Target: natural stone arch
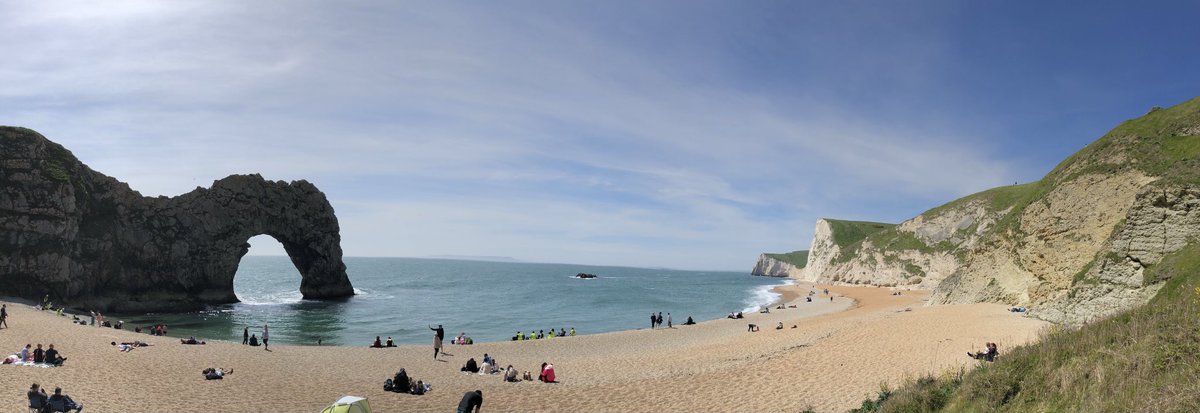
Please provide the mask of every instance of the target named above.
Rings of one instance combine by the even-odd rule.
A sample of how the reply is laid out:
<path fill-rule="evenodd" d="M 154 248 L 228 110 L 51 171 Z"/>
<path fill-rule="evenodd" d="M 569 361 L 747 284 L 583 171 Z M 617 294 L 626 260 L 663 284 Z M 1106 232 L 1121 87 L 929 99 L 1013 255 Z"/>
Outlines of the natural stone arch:
<path fill-rule="evenodd" d="M 267 233 L 282 244 L 301 276 L 301 294 L 310 300 L 354 295 L 342 259 L 338 221 L 324 194 L 308 181 L 268 181 L 257 175 L 235 175 L 214 182 L 211 188 L 200 188 L 176 197 L 144 197 L 123 183 L 87 168 L 65 149 L 29 129 L 0 127 L 0 226 L 8 236 L 0 238 L 0 293 L 38 299 L 44 294 L 79 307 L 133 311 L 175 311 L 193 309 L 209 304 L 237 302 L 232 283 L 240 260 L 248 251 L 248 238 Z"/>

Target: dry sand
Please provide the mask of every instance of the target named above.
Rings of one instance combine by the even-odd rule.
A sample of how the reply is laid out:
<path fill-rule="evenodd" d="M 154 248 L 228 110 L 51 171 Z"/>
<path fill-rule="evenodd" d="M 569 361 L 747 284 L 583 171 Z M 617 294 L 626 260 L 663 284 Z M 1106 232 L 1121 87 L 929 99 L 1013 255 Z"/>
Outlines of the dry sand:
<path fill-rule="evenodd" d="M 317 412 L 344 394 L 367 396 L 375 412 L 453 411 L 465 391 L 482 389 L 484 396 L 483 412 L 620 412 L 679 411 L 750 412 L 846 411 L 877 392 L 882 383 L 894 386 L 908 378 L 977 364 L 964 355 L 991 340 L 1000 343 L 1001 351 L 1035 339 L 1045 323 L 1008 312 L 1001 305 L 979 304 L 924 307 L 925 292 L 912 291 L 896 297 L 886 288 L 828 286 L 836 299 L 818 295 L 812 303 L 802 301 L 811 284 L 781 287 L 785 299 L 798 308 L 749 315 L 743 320 L 721 319 L 667 329 L 646 329 L 534 341 L 483 343 L 470 346 L 446 345 L 450 354 L 435 362 L 430 345 L 380 349 L 365 348 L 373 337 L 363 337 L 364 347 L 271 346 L 271 351 L 230 342 L 211 342 L 203 346 L 180 345 L 177 338 L 151 336 L 130 331 L 72 325 L 67 318 L 8 302 L 10 328 L 0 329 L 0 353 L 14 353 L 27 343 L 54 344 L 68 359 L 63 368 L 0 365 L 0 388 L 8 389 L 0 401 L 1 411 L 26 411 L 25 392 L 33 382 L 52 389 L 57 385 L 92 412 L 204 412 L 221 410 L 291 412 Z M 543 360 L 554 364 L 560 384 L 504 383 L 500 375 L 468 375 L 458 370 L 468 358 L 480 359 L 488 352 L 504 366 L 511 364 L 534 375 Z M 432 393 L 422 396 L 384 392 L 381 384 L 403 366 L 411 377 L 433 383 Z M 122 354 L 109 341 L 149 341 L 153 346 Z M 205 381 L 200 372 L 207 367 L 234 368 L 224 380 Z M 761 332 L 746 332 L 748 322 L 760 325 Z M 453 331 L 453 320 L 443 321 Z M 786 329 L 774 329 L 782 321 Z"/>

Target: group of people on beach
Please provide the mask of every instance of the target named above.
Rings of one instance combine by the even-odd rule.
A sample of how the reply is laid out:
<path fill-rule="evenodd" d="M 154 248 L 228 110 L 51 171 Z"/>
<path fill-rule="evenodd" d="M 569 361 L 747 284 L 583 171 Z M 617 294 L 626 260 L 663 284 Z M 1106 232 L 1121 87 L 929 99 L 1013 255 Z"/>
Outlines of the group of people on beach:
<path fill-rule="evenodd" d="M 396 347 L 391 336 L 387 337 L 386 345 L 381 341 L 380 336 L 376 336 L 374 342 L 368 347 L 373 348 Z"/>
<path fill-rule="evenodd" d="M 39 343 L 34 349 L 32 344 L 28 344 L 17 352 L 17 353 L 6 358 L 3 363 L 8 364 L 24 363 L 29 364 L 39 364 L 49 366 L 61 366 L 66 359 L 55 348 L 53 343 L 49 344 L 48 348 L 43 349 L 43 345 Z"/>
<path fill-rule="evenodd" d="M 662 312 L 659 312 L 656 314 L 652 312 L 650 315 L 651 328 L 654 329 L 662 326 L 664 320 Z M 672 322 L 671 315 L 668 311 L 666 318 L 667 326 L 669 328 L 673 328 L 673 324 Z"/>
<path fill-rule="evenodd" d="M 39 413 L 60 412 L 67 412 L 73 410 L 77 413 L 81 411 L 84 407 L 82 403 L 78 403 L 68 396 L 62 393 L 62 389 L 58 387 L 55 388 L 53 395 L 47 395 L 44 389 L 39 387 L 38 383 L 33 383 L 27 394 L 30 411 Z"/>
<path fill-rule="evenodd" d="M 539 330 L 536 334 L 531 330 L 523 335 L 521 331 L 517 331 L 515 335 L 510 339 L 513 341 L 517 341 L 554 338 L 554 337 L 575 336 L 577 332 L 573 326 L 569 332 L 565 329 L 561 329 L 556 333 L 552 327 L 547 334 L 544 330 Z"/>
<path fill-rule="evenodd" d="M 249 331 L 249 327 L 245 327 L 243 333 L 243 345 L 256 346 L 260 346 L 257 334 L 251 334 Z M 267 324 L 263 325 L 261 344 L 267 352 L 269 350 L 269 329 Z"/>
<path fill-rule="evenodd" d="M 403 367 L 392 378 L 386 380 L 383 387 L 385 391 L 418 395 L 422 395 L 431 390 L 433 386 L 420 380 L 412 381 Z"/>

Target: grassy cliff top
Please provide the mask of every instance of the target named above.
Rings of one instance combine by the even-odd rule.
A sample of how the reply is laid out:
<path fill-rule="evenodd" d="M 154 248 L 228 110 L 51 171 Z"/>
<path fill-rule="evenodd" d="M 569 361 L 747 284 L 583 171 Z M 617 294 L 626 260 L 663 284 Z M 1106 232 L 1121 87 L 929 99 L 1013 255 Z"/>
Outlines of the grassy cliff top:
<path fill-rule="evenodd" d="M 862 240 L 871 234 L 897 226 L 894 224 L 860 221 L 836 220 L 825 218 L 830 225 L 834 242 L 841 248 L 845 248 Z"/>
<path fill-rule="evenodd" d="M 1159 179 L 1158 184 L 1188 182 L 1193 183 L 1200 182 L 1200 96 L 1170 108 L 1155 108 L 1141 117 L 1123 122 L 1102 137 L 1064 160 L 1042 179 L 1024 184 L 999 187 L 966 196 L 929 210 L 920 215 L 931 217 L 977 202 L 994 212 L 1007 212 L 991 230 L 995 233 L 1019 232 L 1019 218 L 1027 206 L 1042 199 L 1057 186 L 1087 174 L 1113 174 L 1134 170 Z"/>
<path fill-rule="evenodd" d="M 785 253 L 765 253 L 765 255 L 770 258 L 788 263 L 799 268 L 804 268 L 807 263 L 809 252 L 808 250 L 804 250 L 800 251 L 796 251 Z"/>

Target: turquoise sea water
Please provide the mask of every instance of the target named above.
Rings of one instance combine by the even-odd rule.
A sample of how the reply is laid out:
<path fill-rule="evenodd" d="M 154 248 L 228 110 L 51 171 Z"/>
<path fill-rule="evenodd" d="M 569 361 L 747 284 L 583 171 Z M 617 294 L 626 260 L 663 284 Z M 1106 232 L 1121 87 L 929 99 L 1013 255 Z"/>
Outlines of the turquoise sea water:
<path fill-rule="evenodd" d="M 462 331 L 477 341 L 506 341 L 517 331 L 575 328 L 580 335 L 648 327 L 650 312 L 671 312 L 675 323 L 681 323 L 690 315 L 698 321 L 720 318 L 731 311 L 750 311 L 777 298 L 769 289 L 785 282 L 781 279 L 751 276 L 747 273 L 690 271 L 558 264 L 492 262 L 407 258 L 346 258 L 347 271 L 358 295 L 342 301 L 303 301 L 298 290 L 301 277 L 287 257 L 248 256 L 243 258 L 234 282 L 241 303 L 213 307 L 199 312 L 172 314 L 124 314 L 108 316 L 125 321 L 128 327 L 165 323 L 171 336 L 240 341 L 245 326 L 261 336 L 262 324 L 269 324 L 271 343 L 316 344 L 319 338 L 325 345 L 369 345 L 375 336 L 393 337 L 397 344 L 425 344 L 431 342 L 428 325 L 444 324 L 448 340 Z M 596 279 L 577 279 L 572 276 L 583 271 L 600 276 Z"/>

